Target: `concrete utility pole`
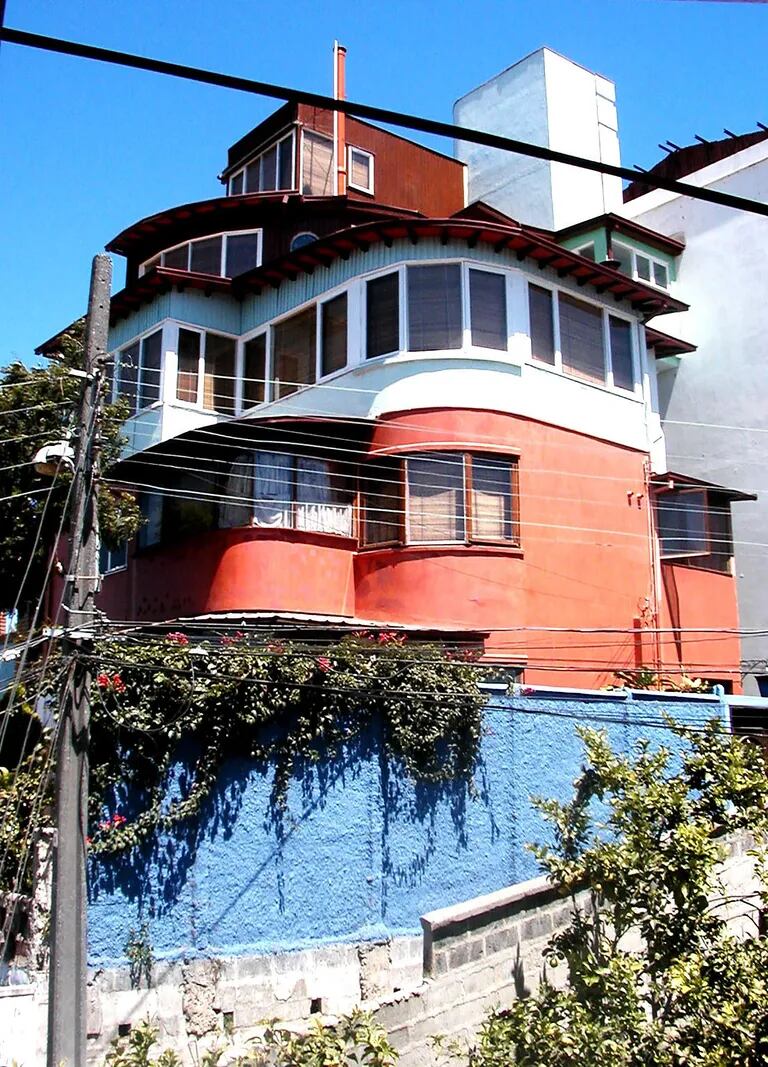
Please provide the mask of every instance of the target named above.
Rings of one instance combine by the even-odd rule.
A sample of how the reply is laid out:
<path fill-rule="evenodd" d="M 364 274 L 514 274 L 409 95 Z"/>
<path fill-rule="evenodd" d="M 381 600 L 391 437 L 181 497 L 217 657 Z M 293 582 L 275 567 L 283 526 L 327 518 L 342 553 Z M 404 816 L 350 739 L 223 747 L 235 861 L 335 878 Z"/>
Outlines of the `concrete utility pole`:
<path fill-rule="evenodd" d="M 56 751 L 56 832 L 53 871 L 48 1023 L 48 1067 L 84 1067 L 86 1060 L 87 912 L 86 863 L 87 859 L 88 751 L 91 670 L 79 654 L 88 635 L 82 633 L 94 623 L 95 597 L 98 587 L 99 540 L 97 502 L 99 466 L 100 388 L 107 347 L 112 262 L 107 254 L 98 254 L 93 261 L 86 328 L 84 378 L 76 444 L 70 544 L 70 561 L 64 596 L 68 627 L 73 629 L 65 644 L 65 652 L 73 659 Z"/>

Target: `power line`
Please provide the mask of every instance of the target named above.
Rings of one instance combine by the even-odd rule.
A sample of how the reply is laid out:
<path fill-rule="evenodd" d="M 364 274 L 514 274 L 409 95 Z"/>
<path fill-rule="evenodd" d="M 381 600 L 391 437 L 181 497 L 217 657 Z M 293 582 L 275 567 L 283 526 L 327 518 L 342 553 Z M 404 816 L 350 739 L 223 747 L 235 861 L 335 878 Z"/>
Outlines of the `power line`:
<path fill-rule="evenodd" d="M 503 136 L 405 113 L 288 87 L 171 62 L 10 28 L 0 28 L 0 39 L 17 45 L 165 75 L 291 102 L 304 104 L 457 140 L 461 140 L 617 177 L 635 182 L 640 174 L 637 170 L 606 163 Z M 697 199 L 761 215 L 768 216 L 768 205 L 757 201 L 667 178 L 642 171 L 642 179 L 645 184 Z"/>

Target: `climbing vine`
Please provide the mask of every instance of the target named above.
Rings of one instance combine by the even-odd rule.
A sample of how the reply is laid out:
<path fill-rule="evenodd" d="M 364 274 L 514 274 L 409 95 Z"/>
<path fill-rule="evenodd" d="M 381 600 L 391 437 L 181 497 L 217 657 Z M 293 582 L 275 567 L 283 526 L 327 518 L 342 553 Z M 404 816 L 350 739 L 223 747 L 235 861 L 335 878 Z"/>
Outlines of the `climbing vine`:
<path fill-rule="evenodd" d="M 100 643 L 95 649 L 91 749 L 91 850 L 110 854 L 138 844 L 157 829 L 166 829 L 193 817 L 213 791 L 222 765 L 230 757 L 246 758 L 273 768 L 272 800 L 277 814 L 286 810 L 289 783 L 296 769 L 331 758 L 355 740 L 365 744 L 377 731 L 386 759 L 398 761 L 415 781 L 437 783 L 460 779 L 470 784 L 481 738 L 483 696 L 478 684 L 483 674 L 472 651 L 451 651 L 438 644 L 415 643 L 396 633 L 357 633 L 323 646 L 274 638 L 256 643 L 241 633 L 214 640 L 195 640 L 180 632 L 161 637 L 116 638 Z M 169 788 L 177 761 L 184 763 L 184 774 Z"/>

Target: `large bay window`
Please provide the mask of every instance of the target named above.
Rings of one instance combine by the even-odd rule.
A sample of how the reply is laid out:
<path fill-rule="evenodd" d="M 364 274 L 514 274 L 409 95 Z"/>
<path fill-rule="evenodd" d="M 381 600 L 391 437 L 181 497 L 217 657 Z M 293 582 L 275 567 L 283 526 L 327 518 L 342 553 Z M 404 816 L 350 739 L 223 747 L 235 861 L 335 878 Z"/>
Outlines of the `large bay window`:
<path fill-rule="evenodd" d="M 366 464 L 363 482 L 364 545 L 404 544 L 499 543 L 514 546 L 519 545 L 517 458 L 480 453 L 448 452 L 427 452 L 409 455 L 401 459 L 390 457 L 377 459 Z"/>
<path fill-rule="evenodd" d="M 730 509 L 728 499 L 715 491 L 704 488 L 680 488 L 661 492 L 656 497 L 656 509 L 658 530 L 662 559 L 680 562 L 690 566 L 730 573 L 733 550 Z"/>
<path fill-rule="evenodd" d="M 244 167 L 233 173 L 229 179 L 229 195 L 239 195 L 245 193 L 268 192 L 283 190 L 291 190 L 295 188 L 294 141 L 294 132 L 291 132 L 258 154 Z"/>
<path fill-rule="evenodd" d="M 278 399 L 296 391 L 301 386 L 315 382 L 316 362 L 316 308 L 313 306 L 278 323 L 273 329 L 273 374 L 275 391 L 274 396 Z"/>
<path fill-rule="evenodd" d="M 251 270 L 261 264 L 261 229 L 219 234 L 183 243 L 168 249 L 141 264 L 139 271 L 140 276 L 156 266 L 231 278 Z"/>
<path fill-rule="evenodd" d="M 219 513 L 219 525 L 223 527 L 244 526 L 275 527 L 348 536 L 353 532 L 353 491 L 348 479 L 335 464 L 319 458 L 275 451 L 256 450 L 238 455 L 231 465 L 226 481 Z"/>
<path fill-rule="evenodd" d="M 555 367 L 571 377 L 596 384 L 611 386 L 629 392 L 635 392 L 637 380 L 634 354 L 633 325 L 631 321 L 609 313 L 605 308 L 574 297 L 569 293 L 561 292 L 531 283 L 528 287 L 529 327 L 532 361 Z"/>
<path fill-rule="evenodd" d="M 406 348 L 412 352 L 460 350 L 469 346 L 507 351 L 508 347 L 507 275 L 455 263 L 410 265 L 405 268 L 406 339 L 401 337 L 400 314 L 400 269 L 366 282 L 366 357 L 371 358 Z"/>

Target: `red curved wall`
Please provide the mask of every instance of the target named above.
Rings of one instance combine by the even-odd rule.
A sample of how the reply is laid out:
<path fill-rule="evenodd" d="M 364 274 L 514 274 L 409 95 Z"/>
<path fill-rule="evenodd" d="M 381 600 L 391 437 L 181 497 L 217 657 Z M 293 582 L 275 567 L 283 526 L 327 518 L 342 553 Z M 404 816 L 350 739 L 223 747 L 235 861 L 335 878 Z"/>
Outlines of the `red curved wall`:
<path fill-rule="evenodd" d="M 613 682 L 615 670 L 644 664 L 678 671 L 681 663 L 699 676 L 738 680 L 739 641 L 678 640 L 634 633 L 634 626 L 653 626 L 654 584 L 644 466 L 647 454 L 563 429 L 506 414 L 469 410 L 439 410 L 387 416 L 374 427 L 369 451 L 401 453 L 425 448 L 487 450 L 519 456 L 521 548 L 477 546 L 417 546 L 357 550 L 354 540 L 287 530 L 243 529 L 217 531 L 138 554 L 128 572 L 107 578 L 100 604 L 112 617 L 157 620 L 227 611 L 281 611 L 340 616 L 441 629 L 491 632 L 486 645 L 497 656 L 527 664 L 525 680 L 540 684 L 598 686 Z M 660 625 L 667 627 L 736 627 L 735 585 L 732 577 L 665 563 Z"/>

